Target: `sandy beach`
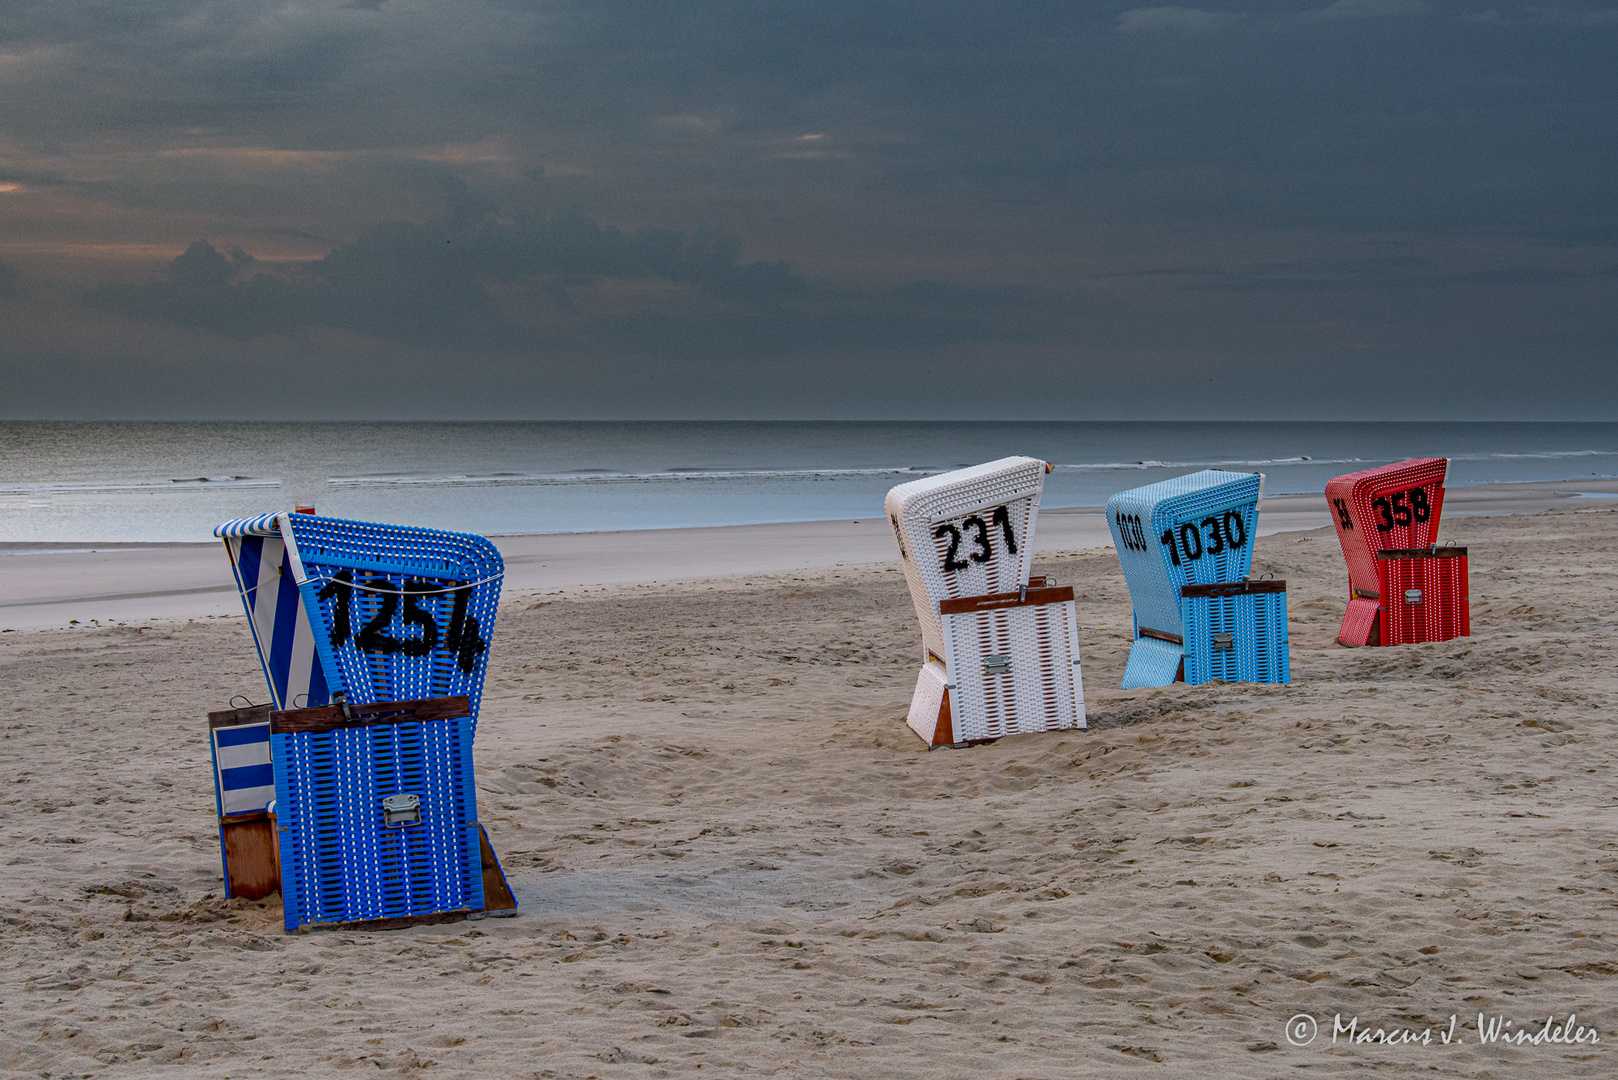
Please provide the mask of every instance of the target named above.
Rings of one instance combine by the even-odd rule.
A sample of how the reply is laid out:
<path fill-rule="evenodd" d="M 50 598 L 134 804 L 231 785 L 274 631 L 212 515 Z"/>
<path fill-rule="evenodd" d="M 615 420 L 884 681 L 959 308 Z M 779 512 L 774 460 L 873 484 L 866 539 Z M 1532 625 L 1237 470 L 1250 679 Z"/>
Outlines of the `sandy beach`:
<path fill-rule="evenodd" d="M 283 935 L 279 903 L 223 900 L 204 717 L 239 693 L 262 699 L 262 679 L 221 552 L 211 545 L 7 549 L 0 559 L 1 684 L 0 1076 L 231 1076 L 397 1074 L 489 1077 L 1066 1077 L 1097 1074 L 1340 1075 L 1374 1067 L 1444 1076 L 1611 1076 L 1618 1062 L 1618 828 L 1614 717 L 1618 520 L 1613 481 L 1451 490 L 1442 541 L 1470 546 L 1473 637 L 1441 644 L 1349 651 L 1333 642 L 1347 594 L 1342 559 L 1318 496 L 1267 501 L 1253 569 L 1289 580 L 1292 685 L 1117 690 L 1130 634 L 1129 597 L 1097 514 L 1044 512 L 1035 570 L 1077 590 L 1090 731 L 1012 737 L 984 747 L 929 752 L 905 725 L 920 639 L 884 521 L 500 539 L 510 565 L 477 740 L 479 810 L 522 907 L 519 916 L 392 932 Z M 1539 1032 L 1549 1017 L 1595 1027 L 1599 1043 L 1480 1046 L 1478 1016 Z M 1367 1029 L 1431 1032 L 1429 1044 L 1367 1045 L 1332 1036 L 1334 1016 Z M 1286 1022 L 1301 1013 L 1320 1025 L 1313 1042 L 1292 1046 Z"/>

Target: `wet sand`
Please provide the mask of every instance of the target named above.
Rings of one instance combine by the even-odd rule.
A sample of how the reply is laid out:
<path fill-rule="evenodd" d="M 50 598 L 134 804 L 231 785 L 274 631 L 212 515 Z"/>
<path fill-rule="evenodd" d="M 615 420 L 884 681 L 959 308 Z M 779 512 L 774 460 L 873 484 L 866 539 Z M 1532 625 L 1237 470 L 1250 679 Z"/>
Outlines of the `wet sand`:
<path fill-rule="evenodd" d="M 888 562 L 895 558 L 892 536 L 881 514 L 867 519 L 706 528 L 494 537 L 507 562 L 506 592 L 565 589 L 585 585 L 622 585 L 764 575 Z M 0 629 L 29 630 L 69 626 L 70 622 L 108 624 L 236 615 L 240 607 L 226 562 L 215 541 L 192 544 L 0 544 Z M 1446 499 L 1446 521 L 1481 514 L 1535 513 L 1552 507 L 1590 504 L 1590 495 L 1618 497 L 1618 481 L 1592 481 L 1484 486 L 1449 490 Z M 1038 531 L 1038 550 L 1046 554 L 1103 548 L 1111 541 L 1099 506 L 1042 510 Z M 1330 524 L 1323 495 L 1288 495 L 1262 501 L 1259 535 L 1323 527 Z"/>

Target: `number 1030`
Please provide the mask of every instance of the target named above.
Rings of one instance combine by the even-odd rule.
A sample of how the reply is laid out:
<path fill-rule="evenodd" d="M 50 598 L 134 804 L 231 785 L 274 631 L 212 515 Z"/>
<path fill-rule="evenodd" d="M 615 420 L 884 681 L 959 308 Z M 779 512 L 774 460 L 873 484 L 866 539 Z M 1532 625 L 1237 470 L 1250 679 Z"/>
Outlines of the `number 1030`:
<path fill-rule="evenodd" d="M 1231 509 L 1219 517 L 1211 515 L 1198 522 L 1187 522 L 1164 530 L 1159 538 L 1160 542 L 1168 551 L 1173 565 L 1178 566 L 1201 559 L 1205 555 L 1216 555 L 1228 550 L 1240 550 L 1247 542 L 1246 526 L 1240 512 Z"/>

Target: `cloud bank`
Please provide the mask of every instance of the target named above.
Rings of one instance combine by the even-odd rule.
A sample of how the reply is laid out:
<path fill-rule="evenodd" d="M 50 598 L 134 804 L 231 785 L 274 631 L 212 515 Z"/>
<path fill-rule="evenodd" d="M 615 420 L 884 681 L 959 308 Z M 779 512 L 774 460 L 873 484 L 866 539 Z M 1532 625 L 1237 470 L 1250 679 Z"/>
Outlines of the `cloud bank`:
<path fill-rule="evenodd" d="M 1275 415 L 1329 415 L 1348 406 L 1333 391 L 1343 364 L 1381 364 L 1435 390 L 1403 407 L 1421 414 L 1606 415 L 1618 407 L 1610 362 L 1618 336 L 1618 109 L 1618 21 L 1611 0 L 1240 0 L 1167 4 L 952 0 L 695 0 L 672 6 L 633 0 L 309 0 L 273 5 L 239 0 L 16 0 L 0 29 L 0 352 L 13 415 L 60 415 L 87 408 L 208 415 L 236 406 L 255 371 L 272 364 L 295 382 L 347 364 L 372 382 L 419 364 L 477 367 L 511 415 L 712 414 L 1013 414 L 1033 403 L 1055 415 L 1184 415 L 1246 406 L 1209 388 L 1254 383 Z M 389 407 L 417 414 L 448 406 L 442 393 L 385 392 Z"/>

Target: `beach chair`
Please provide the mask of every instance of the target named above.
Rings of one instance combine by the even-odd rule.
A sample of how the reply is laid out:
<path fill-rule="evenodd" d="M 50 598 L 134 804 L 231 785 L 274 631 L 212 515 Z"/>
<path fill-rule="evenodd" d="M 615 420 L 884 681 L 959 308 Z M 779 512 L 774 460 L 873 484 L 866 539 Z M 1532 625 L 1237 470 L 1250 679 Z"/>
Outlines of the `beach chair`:
<path fill-rule="evenodd" d="M 1248 578 L 1263 478 L 1261 474 L 1206 470 L 1112 495 L 1107 504 L 1106 515 L 1132 602 L 1135 635 L 1121 687 L 1126 688 L 1165 686 L 1179 679 L 1225 678 L 1216 672 L 1248 671 L 1266 677 L 1255 681 L 1287 681 L 1289 668 L 1272 660 L 1277 647 L 1285 654 L 1286 603 L 1284 586 L 1231 592 L 1184 591 L 1188 587 L 1231 586 Z M 1225 633 L 1243 643 L 1231 658 L 1214 654 L 1225 652 Z M 1197 635 L 1188 638 L 1186 616 L 1196 616 Z"/>
<path fill-rule="evenodd" d="M 1349 575 L 1350 597 L 1337 640 L 1344 645 L 1361 646 L 1383 643 L 1380 553 L 1386 551 L 1428 550 L 1435 544 L 1440 522 L 1448 458 L 1415 458 L 1336 477 L 1327 483 L 1325 492 Z"/>
<path fill-rule="evenodd" d="M 1470 636 L 1468 562 L 1466 547 L 1431 547 L 1424 549 L 1383 550 L 1378 553 L 1378 628 L 1382 646 L 1443 641 Z"/>
<path fill-rule="evenodd" d="M 1010 457 L 900 485 L 889 491 L 885 504 L 922 634 L 923 663 L 907 722 L 930 746 L 975 743 L 1017 733 L 1085 727 L 1074 596 L 1071 587 L 1056 587 L 1029 577 L 1039 501 L 1048 465 L 1035 458 Z"/>
<path fill-rule="evenodd" d="M 214 530 L 225 544 L 273 702 L 262 707 L 275 796 L 272 824 L 279 845 L 278 868 L 289 931 L 308 924 L 399 925 L 389 920 L 460 917 L 467 910 L 493 911 L 516 907 L 498 863 L 477 821 L 470 755 L 504 564 L 487 539 L 468 534 L 327 518 L 301 512 L 283 512 L 225 523 Z M 389 776 L 408 789 L 384 794 L 433 799 L 433 826 L 397 842 L 365 832 L 367 816 L 385 817 L 369 800 Z M 429 882 L 414 868 L 404 894 L 382 882 L 418 857 L 434 868 Z M 455 869 L 468 860 L 481 871 L 477 890 L 459 888 Z M 438 827 L 451 820 L 446 784 L 454 789 L 459 823 L 445 833 Z M 354 717 L 371 717 L 369 736 L 359 732 Z M 225 771 L 216 766 L 216 787 L 223 793 Z M 305 713 L 315 713 L 327 727 L 315 729 Z M 227 879 L 236 864 L 226 846 Z M 398 721 L 408 703 L 415 721 Z M 456 716 L 438 715 L 453 700 Z"/>
<path fill-rule="evenodd" d="M 275 815 L 286 931 L 317 929 L 380 929 L 456 920 L 484 909 L 481 832 L 477 818 L 469 698 L 458 697 L 273 711 L 268 715 L 276 788 Z"/>
<path fill-rule="evenodd" d="M 269 732 L 270 705 L 264 705 L 209 713 L 210 745 L 213 757 L 216 800 L 226 896 L 259 900 L 279 890 L 279 871 L 275 848 L 275 836 L 268 808 L 275 796 Z"/>
<path fill-rule="evenodd" d="M 350 704 L 463 695 L 469 698 L 474 732 L 504 565 L 495 546 L 482 536 L 420 528 L 351 521 L 292 511 L 223 523 L 214 531 L 225 543 L 275 709 L 324 706 L 338 690 Z"/>

